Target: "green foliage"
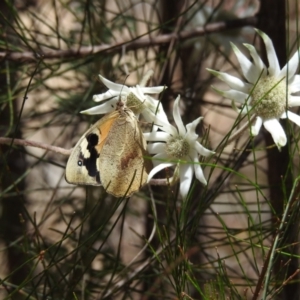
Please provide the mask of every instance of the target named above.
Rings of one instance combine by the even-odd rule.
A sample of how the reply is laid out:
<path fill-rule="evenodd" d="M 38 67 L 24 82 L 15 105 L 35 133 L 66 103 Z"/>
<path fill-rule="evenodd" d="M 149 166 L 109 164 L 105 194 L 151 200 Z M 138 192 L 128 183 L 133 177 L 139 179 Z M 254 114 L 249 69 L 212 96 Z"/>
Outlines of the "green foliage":
<path fill-rule="evenodd" d="M 91 96 L 107 91 L 98 78 L 98 73 L 112 81 L 132 86 L 139 82 L 148 69 L 155 70 L 149 86 L 164 85 L 169 86 L 160 99 L 167 114 L 171 119 L 173 101 L 179 93 L 182 98 L 182 118 L 186 124 L 201 116 L 205 118 L 198 131 L 204 146 L 215 151 L 214 157 L 200 162 L 209 185 L 203 186 L 195 179 L 187 199 L 181 200 L 177 182 L 171 182 L 172 170 L 167 170 L 158 175 L 171 181 L 165 186 L 146 186 L 129 199 L 116 199 L 106 194 L 102 187 L 79 187 L 67 184 L 63 178 L 67 158 L 58 153 L 0 142 L 0 263 L 0 299 L 219 299 L 298 299 L 299 291 L 298 263 L 299 255 L 299 192 L 298 183 L 299 165 L 298 152 L 299 130 L 291 123 L 285 124 L 289 140 L 284 173 L 277 174 L 280 182 L 271 182 L 269 161 L 274 145 L 265 142 L 264 133 L 253 139 L 246 130 L 235 142 L 227 143 L 229 138 L 248 118 L 235 113 L 229 101 L 213 93 L 210 86 L 220 84 L 205 68 L 222 70 L 239 76 L 238 64 L 232 54 L 229 42 L 259 44 L 251 27 L 236 27 L 231 31 L 218 28 L 201 36 L 177 39 L 173 36 L 163 43 L 155 38 L 194 30 L 198 26 L 202 26 L 223 20 L 255 16 L 256 1 L 187 2 L 184 6 L 171 1 L 107 1 L 77 0 L 29 1 L 4 1 L 0 6 L 1 21 L 0 34 L 0 136 L 30 140 L 69 149 L 74 145 L 89 126 L 101 117 L 81 115 L 81 111 L 96 105 Z M 298 43 L 296 27 L 289 30 L 288 50 Z M 269 192 L 274 188 L 282 194 L 281 203 L 276 203 Z M 298 16 L 291 6 L 290 24 L 297 24 Z"/>

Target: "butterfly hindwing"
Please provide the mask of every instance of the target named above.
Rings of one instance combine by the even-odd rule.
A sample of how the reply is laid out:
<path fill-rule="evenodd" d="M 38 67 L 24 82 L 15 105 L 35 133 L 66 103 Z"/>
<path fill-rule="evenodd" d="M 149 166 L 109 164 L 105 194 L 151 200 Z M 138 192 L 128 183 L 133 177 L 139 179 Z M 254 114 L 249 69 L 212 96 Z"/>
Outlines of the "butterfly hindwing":
<path fill-rule="evenodd" d="M 66 181 L 73 184 L 92 185 L 103 185 L 107 192 L 117 197 L 128 196 L 140 189 L 141 186 L 146 183 L 150 165 L 148 160 L 145 164 L 144 156 L 147 155 L 146 150 L 146 142 L 144 138 L 135 115 L 131 110 L 122 106 L 119 109 L 104 116 L 86 132 L 75 146 L 69 158 L 66 169 Z"/>
<path fill-rule="evenodd" d="M 100 174 L 98 165 L 99 159 L 99 152 L 95 149 L 101 140 L 101 135 L 99 131 L 99 126 L 100 120 L 89 129 L 81 138 L 75 146 L 71 154 L 67 163 L 66 170 L 66 180 L 68 183 L 88 185 L 101 185 Z"/>
<path fill-rule="evenodd" d="M 117 197 L 125 196 L 129 196 L 134 192 L 140 189 L 141 186 L 146 183 L 148 175 L 145 165 L 144 158 L 146 146 L 146 143 L 139 127 L 138 122 L 133 112 L 126 108 L 125 111 L 119 111 L 120 116 L 115 121 L 109 132 L 107 139 L 101 151 L 101 155 L 99 159 L 99 166 L 101 173 L 106 175 L 101 176 L 103 186 L 107 189 L 107 192 Z"/>

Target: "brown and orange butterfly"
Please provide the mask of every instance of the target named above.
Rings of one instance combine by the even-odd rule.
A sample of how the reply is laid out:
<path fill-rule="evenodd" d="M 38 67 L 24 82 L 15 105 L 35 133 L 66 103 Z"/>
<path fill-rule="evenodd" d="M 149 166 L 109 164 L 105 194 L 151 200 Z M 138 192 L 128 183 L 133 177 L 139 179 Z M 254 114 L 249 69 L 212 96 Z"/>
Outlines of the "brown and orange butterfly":
<path fill-rule="evenodd" d="M 129 196 L 140 189 L 141 186 L 146 183 L 149 172 L 151 168 L 151 161 L 144 158 L 147 154 L 146 147 L 146 143 L 136 117 L 132 111 L 124 104 L 120 97 L 115 111 L 107 114 L 91 127 L 80 139 L 73 149 L 66 166 L 66 182 L 79 185 L 103 185 L 107 192 L 117 197 Z"/>

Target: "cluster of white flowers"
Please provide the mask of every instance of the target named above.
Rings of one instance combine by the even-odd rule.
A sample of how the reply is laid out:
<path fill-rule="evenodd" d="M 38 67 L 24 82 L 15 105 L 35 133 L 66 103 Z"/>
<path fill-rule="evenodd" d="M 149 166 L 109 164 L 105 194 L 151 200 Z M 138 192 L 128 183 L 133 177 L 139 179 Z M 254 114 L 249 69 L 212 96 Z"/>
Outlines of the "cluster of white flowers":
<path fill-rule="evenodd" d="M 156 173 L 168 167 L 175 167 L 174 176 L 180 177 L 180 193 L 183 198 L 187 197 L 194 175 L 202 184 L 207 185 L 199 160 L 200 155 L 205 157 L 215 154 L 200 144 L 196 132 L 196 128 L 202 118 L 200 117 L 185 126 L 181 118 L 179 106 L 180 96 L 175 99 L 173 110 L 173 117 L 176 127 L 170 124 L 160 102 L 149 95 L 159 94 L 164 90 L 165 86 L 145 87 L 138 85 L 134 87 L 129 87 L 111 82 L 100 75 L 100 79 L 108 89 L 105 93 L 93 96 L 93 100 L 102 104 L 81 112 L 87 114 L 103 114 L 113 111 L 121 94 L 128 100 L 126 104 L 138 117 L 141 113 L 145 120 L 156 125 L 151 132 L 143 133 L 148 145 L 148 151 L 152 156 L 154 167 L 149 174 L 148 181 L 150 181 Z M 252 45 L 244 44 L 249 51 L 252 61 L 247 58 L 236 46 L 232 44 L 233 49 L 241 66 L 242 71 L 247 83 L 229 74 L 209 69 L 207 70 L 229 85 L 231 89 L 227 91 L 215 90 L 223 96 L 230 99 L 242 105 L 241 112 L 255 114 L 256 124 L 250 128 L 253 136 L 257 135 L 262 125 L 270 132 L 278 148 L 285 146 L 287 142 L 286 135 L 279 122 L 279 118 L 287 118 L 300 126 L 300 117 L 286 108 L 300 105 L 300 97 L 291 95 L 300 91 L 300 75 L 295 75 L 299 62 L 299 52 L 297 51 L 285 67 L 280 70 L 278 60 L 272 42 L 268 36 L 261 31 L 256 30 L 265 43 L 269 64 L 267 68 Z"/>
<path fill-rule="evenodd" d="M 200 117 L 185 127 L 180 116 L 179 105 L 180 97 L 178 96 L 174 104 L 173 115 L 177 128 L 170 124 L 160 102 L 149 95 L 161 93 L 165 88 L 164 86 L 152 87 L 143 87 L 138 85 L 134 87 L 129 87 L 111 82 L 103 77 L 99 76 L 101 80 L 109 90 L 102 94 L 93 96 L 94 101 L 104 103 L 87 110 L 81 112 L 85 114 L 102 114 L 110 112 L 114 110 L 120 96 L 127 99 L 126 106 L 135 113 L 137 117 L 142 114 L 146 121 L 150 122 L 156 125 L 151 133 L 144 133 L 144 137 L 148 142 L 148 153 L 154 154 L 153 161 L 154 167 L 147 178 L 149 182 L 155 174 L 166 167 L 175 166 L 175 177 L 178 173 L 180 180 L 180 194 L 184 199 L 187 195 L 195 172 L 197 179 L 204 184 L 207 183 L 202 170 L 199 160 L 199 155 L 207 156 L 214 153 L 201 145 L 198 140 L 198 136 L 195 131 L 197 126 L 201 119 Z"/>

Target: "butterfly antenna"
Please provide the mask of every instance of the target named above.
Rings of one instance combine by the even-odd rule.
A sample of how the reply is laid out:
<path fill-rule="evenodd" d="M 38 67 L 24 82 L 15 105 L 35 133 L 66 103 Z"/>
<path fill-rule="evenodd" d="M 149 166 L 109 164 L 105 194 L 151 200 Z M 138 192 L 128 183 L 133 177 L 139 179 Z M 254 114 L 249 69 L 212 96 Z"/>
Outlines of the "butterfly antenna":
<path fill-rule="evenodd" d="M 118 106 L 121 107 L 119 106 L 124 106 L 126 103 L 122 101 L 122 96 L 121 98 L 123 88 L 125 85 L 125 83 L 127 79 L 129 76 L 129 74 L 126 74 L 126 76 L 124 80 L 122 88 L 120 92 L 119 97 Z"/>

